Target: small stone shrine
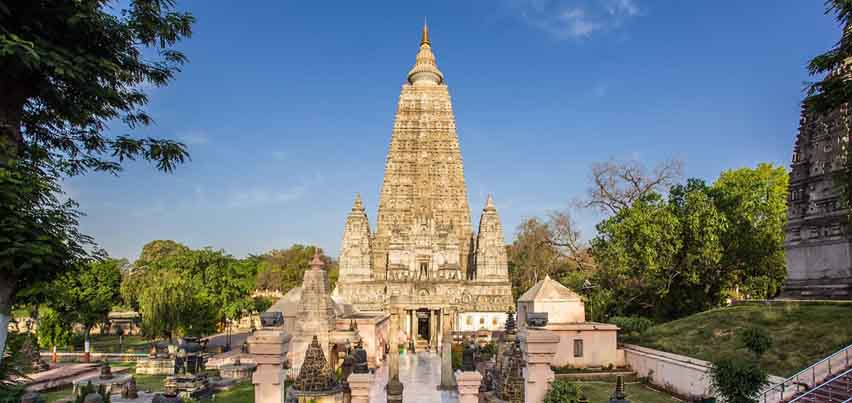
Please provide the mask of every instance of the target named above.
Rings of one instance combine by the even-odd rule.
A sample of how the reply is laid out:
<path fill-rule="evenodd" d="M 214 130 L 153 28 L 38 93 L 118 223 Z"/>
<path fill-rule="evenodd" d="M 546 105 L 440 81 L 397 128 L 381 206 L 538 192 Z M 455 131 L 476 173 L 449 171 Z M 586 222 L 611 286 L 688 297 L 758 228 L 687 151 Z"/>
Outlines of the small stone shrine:
<path fill-rule="evenodd" d="M 630 401 L 626 399 L 626 395 L 624 391 L 624 384 L 623 377 L 619 375 L 617 378 L 616 385 L 614 392 L 610 399 L 610 403 L 630 403 Z"/>
<path fill-rule="evenodd" d="M 207 375 L 204 372 L 204 358 L 201 345 L 196 337 L 187 336 L 179 346 L 175 361 L 175 375 L 167 377 L 164 382 L 166 390 L 176 390 L 180 396 L 186 398 L 197 399 L 209 397 L 212 393 Z"/>
<path fill-rule="evenodd" d="M 161 348 L 155 344 L 152 345 L 147 358 L 139 360 L 136 366 L 135 373 L 141 375 L 174 375 L 176 365 L 174 356 L 168 353 L 168 351 L 165 347 Z"/>
<path fill-rule="evenodd" d="M 219 368 L 219 373 L 222 378 L 239 380 L 251 378 L 252 374 L 256 370 L 257 365 L 253 363 L 242 363 L 239 357 L 237 357 L 229 364 L 221 365 Z"/>
<path fill-rule="evenodd" d="M 317 337 L 315 336 L 305 352 L 305 357 L 298 375 L 292 388 L 289 394 L 289 400 L 292 402 L 304 403 L 313 402 L 320 403 L 343 402 L 343 395 L 341 387 L 336 380 L 321 348 Z"/>
<path fill-rule="evenodd" d="M 505 352 L 506 358 L 505 365 L 500 376 L 500 386 L 497 392 L 500 399 L 506 402 L 513 403 L 523 403 L 525 395 L 525 386 L 524 371 L 525 363 L 519 339 L 515 339 L 510 348 Z"/>
<path fill-rule="evenodd" d="M 113 374 L 110 366 L 108 362 L 104 361 L 100 368 L 99 374 L 77 380 L 73 382 L 73 395 L 77 396 L 86 385 L 91 385 L 96 388 L 103 388 L 107 394 L 113 393 L 114 390 L 119 390 L 128 382 L 132 379 L 132 374 L 127 373 Z"/>

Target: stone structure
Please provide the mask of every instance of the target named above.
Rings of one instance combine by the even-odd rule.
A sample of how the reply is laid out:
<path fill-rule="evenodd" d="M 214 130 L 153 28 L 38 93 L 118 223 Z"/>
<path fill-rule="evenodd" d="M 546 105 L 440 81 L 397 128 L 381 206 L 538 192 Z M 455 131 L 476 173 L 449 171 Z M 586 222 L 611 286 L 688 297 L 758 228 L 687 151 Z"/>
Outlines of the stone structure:
<path fill-rule="evenodd" d="M 304 355 L 304 361 L 292 388 L 289 394 L 293 398 L 288 400 L 304 403 L 313 402 L 320 403 L 343 402 L 343 394 L 340 386 L 337 382 L 330 366 L 327 362 L 317 337 L 314 336 Z"/>
<path fill-rule="evenodd" d="M 358 373 L 356 372 L 349 376 L 347 380 L 350 389 L 351 403 L 369 403 L 369 397 L 370 389 L 374 380 L 374 375 L 369 373 Z"/>
<path fill-rule="evenodd" d="M 524 372 L 525 376 L 524 395 L 524 403 L 541 403 L 555 378 L 551 365 L 560 343 L 560 336 L 553 332 L 545 329 L 535 329 L 527 328 L 521 335 L 523 342 L 521 343 L 527 368 Z"/>
<path fill-rule="evenodd" d="M 280 403 L 284 400 L 287 358 L 288 348 L 291 338 L 284 329 L 282 325 L 272 327 L 263 327 L 255 332 L 247 339 L 248 353 L 257 366 L 252 376 L 252 382 L 254 386 L 255 398 L 255 403 Z"/>
<path fill-rule="evenodd" d="M 233 379 L 237 380 L 250 379 L 257 365 L 253 363 L 243 363 L 238 356 L 229 364 L 224 364 L 219 367 L 219 372 L 221 377 L 227 379 Z"/>
<path fill-rule="evenodd" d="M 570 366 L 576 368 L 616 366 L 623 363 L 623 352 L 617 349 L 617 325 L 585 321 L 584 304 L 581 297 L 558 282 L 547 276 L 518 298 L 518 327 L 522 331 L 530 327 L 527 319 L 534 314 L 546 314 L 546 324 L 537 327 L 554 332 L 560 339 L 557 353 L 553 357 L 552 366 L 557 367 Z"/>
<path fill-rule="evenodd" d="M 403 403 L 404 386 L 399 379 L 399 346 L 398 342 L 399 328 L 399 313 L 392 309 L 391 312 L 391 318 L 388 359 L 388 381 L 386 387 L 386 401 L 389 403 Z M 393 297 L 394 303 L 397 297 Z"/>
<path fill-rule="evenodd" d="M 154 344 L 151 349 L 147 358 L 138 361 L 135 370 L 135 374 L 146 375 L 174 375 L 175 373 L 176 364 L 175 357 L 163 349 Z"/>
<path fill-rule="evenodd" d="M 360 196 L 356 198 L 345 225 L 340 260 L 340 275 L 336 294 L 361 311 L 388 311 L 394 308 L 402 309 L 401 327 L 413 344 L 437 350 L 446 329 L 473 331 L 481 329 L 498 330 L 502 327 L 503 313 L 512 303 L 503 233 L 493 200 L 490 196 L 482 213 L 478 233 L 473 232 L 459 144 L 449 92 L 442 73 L 436 65 L 428 30 L 425 26 L 415 63 L 401 91 L 387 158 L 377 217 L 377 229 L 373 234 Z M 390 296 L 399 296 L 397 305 L 390 305 Z"/>
<path fill-rule="evenodd" d="M 480 384 L 482 380 L 482 376 L 479 372 L 474 370 L 475 371 L 460 371 L 456 373 L 456 383 L 458 384 L 459 402 L 462 403 L 479 403 L 479 394 Z"/>
<path fill-rule="evenodd" d="M 785 228 L 785 250 L 788 276 L 782 296 L 790 298 L 821 299 L 829 298 L 852 299 L 852 234 L 849 230 L 848 209 L 844 207 L 840 192 L 834 182 L 834 174 L 846 167 L 846 156 L 850 133 L 850 116 L 848 104 L 844 106 L 825 114 L 819 114 L 809 111 L 803 106 L 792 158 L 788 199 L 788 222 Z M 848 64 L 844 69 L 833 74 L 850 74 Z"/>

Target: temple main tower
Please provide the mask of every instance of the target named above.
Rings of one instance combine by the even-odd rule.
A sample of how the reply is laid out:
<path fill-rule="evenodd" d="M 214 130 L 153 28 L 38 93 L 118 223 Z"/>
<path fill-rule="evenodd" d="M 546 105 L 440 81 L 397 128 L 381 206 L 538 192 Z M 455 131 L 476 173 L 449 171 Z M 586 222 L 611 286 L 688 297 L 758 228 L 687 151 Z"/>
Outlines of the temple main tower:
<path fill-rule="evenodd" d="M 508 276 L 505 242 L 497 210 L 490 195 L 482 213 L 478 234 L 473 232 L 462 160 L 449 91 L 432 51 L 428 28 L 424 25 L 418 53 L 401 91 L 391 137 L 378 209 L 376 232 L 372 234 L 361 198 L 357 196 L 345 226 L 340 259 L 340 276 L 335 294 L 362 311 L 379 311 L 402 310 L 401 327 L 409 337 L 411 346 L 424 343 L 437 348 L 445 331 L 500 330 L 504 324 L 506 310 L 512 305 L 511 287 Z"/>
<path fill-rule="evenodd" d="M 373 251 L 374 257 L 373 270 L 377 276 L 384 276 L 386 271 L 405 267 L 419 271 L 423 265 L 425 270 L 434 269 L 437 262 L 428 262 L 397 250 L 407 249 L 405 244 L 415 242 L 426 233 L 440 232 L 444 241 L 458 249 L 456 256 L 446 256 L 447 261 L 457 264 L 462 273 L 467 274 L 471 249 L 472 229 L 461 155 L 449 91 L 443 75 L 437 66 L 430 42 L 428 28 L 424 25 L 420 47 L 414 66 L 408 74 L 408 82 L 403 85 L 398 104 L 388 153 L 377 218 L 378 222 Z M 389 260 L 384 258 L 393 250 Z"/>

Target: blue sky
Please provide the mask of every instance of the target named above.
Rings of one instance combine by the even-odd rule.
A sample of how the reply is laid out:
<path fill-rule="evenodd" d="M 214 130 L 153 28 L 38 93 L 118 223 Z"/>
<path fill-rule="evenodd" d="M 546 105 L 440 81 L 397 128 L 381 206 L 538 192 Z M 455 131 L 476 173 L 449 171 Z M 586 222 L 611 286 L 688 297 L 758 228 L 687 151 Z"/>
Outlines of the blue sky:
<path fill-rule="evenodd" d="M 131 163 L 120 177 L 96 174 L 68 180 L 65 187 L 86 214 L 80 226 L 113 256 L 135 259 L 146 241 L 170 238 L 194 247 L 213 246 L 239 257 L 297 243 L 318 244 L 335 256 L 339 251 L 343 226 L 355 193 L 361 192 L 373 226 L 399 88 L 414 61 L 424 16 L 428 16 L 434 52 L 452 93 L 472 212 L 476 222 L 487 194 L 493 192 L 508 243 L 522 219 L 566 207 L 587 190 L 590 164 L 612 158 L 640 160 L 651 166 L 670 157 L 685 161 L 685 176 L 714 180 L 722 170 L 768 162 L 788 166 L 798 122 L 807 61 L 834 43 L 840 32 L 833 19 L 824 15 L 822 0 L 676 1 L 626 0 L 386 1 L 307 2 L 273 1 L 231 2 L 194 0 L 179 3 L 199 19 L 192 38 L 179 46 L 191 60 L 171 86 L 151 89 L 149 110 L 157 124 L 135 134 L 176 138 L 188 143 L 193 160 L 173 174 L 160 174 L 144 163 Z M 575 211 L 586 239 L 593 235 L 598 214 Z M 113 133 L 127 132 L 116 124 Z"/>

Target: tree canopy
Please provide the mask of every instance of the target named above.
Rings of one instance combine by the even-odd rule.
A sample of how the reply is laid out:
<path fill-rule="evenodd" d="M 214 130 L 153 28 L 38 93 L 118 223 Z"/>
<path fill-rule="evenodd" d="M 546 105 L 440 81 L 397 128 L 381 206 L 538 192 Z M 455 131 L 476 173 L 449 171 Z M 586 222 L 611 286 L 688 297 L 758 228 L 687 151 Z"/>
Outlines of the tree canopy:
<path fill-rule="evenodd" d="M 592 253 L 598 266 L 594 282 L 615 294 L 609 308 L 610 314 L 651 316 L 660 319 L 673 319 L 717 306 L 728 297 L 747 295 L 753 298 L 770 298 L 776 296 L 786 276 L 783 243 L 783 227 L 786 222 L 786 204 L 787 172 L 782 168 L 764 163 L 753 169 L 745 168 L 723 172 L 711 187 L 700 180 L 690 178 L 685 185 L 676 185 L 671 188 L 667 199 L 656 193 L 648 195 L 598 224 L 598 234 L 592 241 Z"/>
<path fill-rule="evenodd" d="M 59 178 L 94 171 L 118 173 L 125 161 L 139 158 L 151 162 L 161 171 L 170 172 L 189 158 L 185 145 L 175 141 L 151 137 L 137 138 L 119 131 L 111 125 L 133 130 L 150 124 L 153 119 L 143 110 L 148 101 L 143 89 L 148 85 L 163 86 L 168 85 L 187 58 L 173 46 L 190 35 L 194 18 L 191 14 L 175 10 L 175 0 L 85 1 L 2 1 L 0 5 L 0 106 L 0 354 L 5 346 L 8 318 L 18 290 L 39 281 L 47 281 L 91 257 L 92 239 L 79 233 L 77 226 L 79 214 L 73 201 L 60 202 Z"/>

